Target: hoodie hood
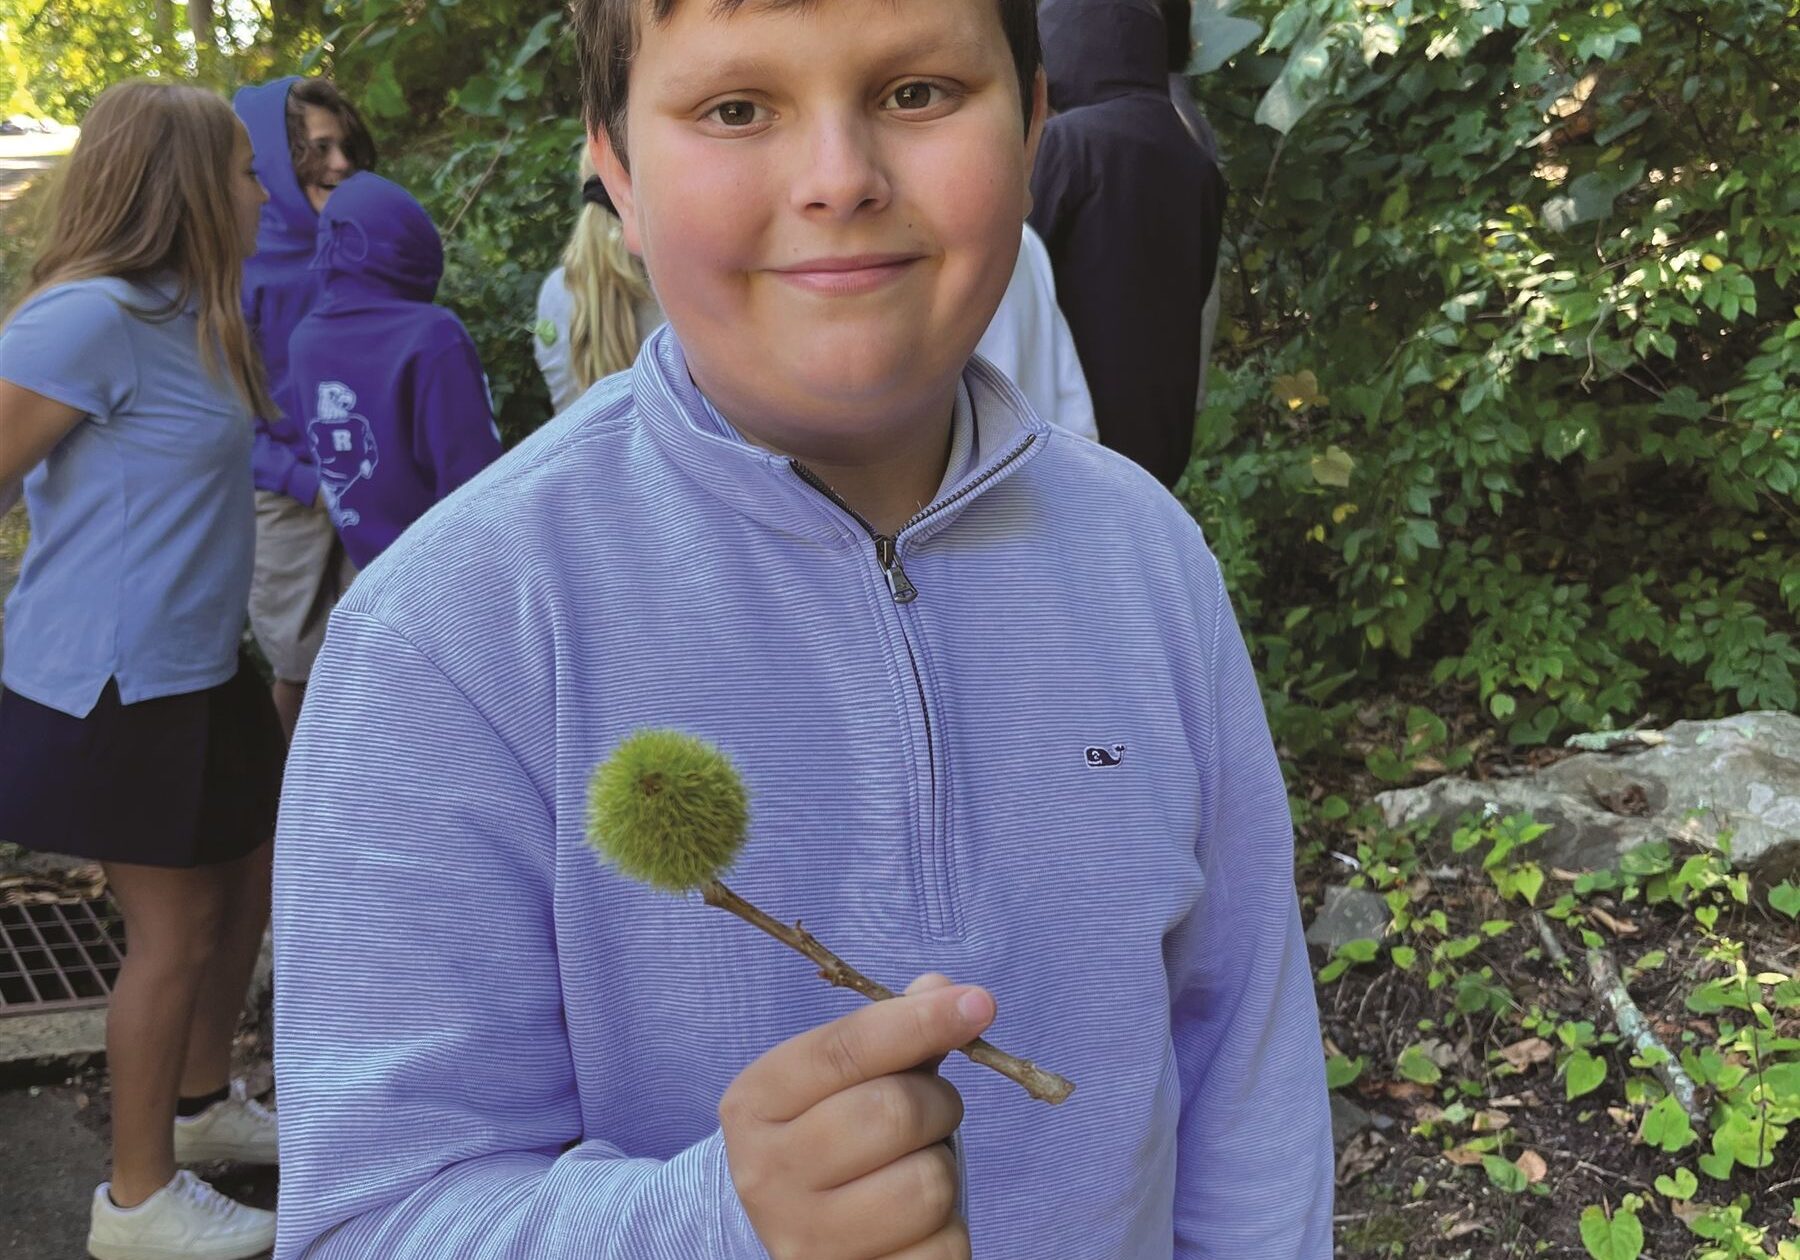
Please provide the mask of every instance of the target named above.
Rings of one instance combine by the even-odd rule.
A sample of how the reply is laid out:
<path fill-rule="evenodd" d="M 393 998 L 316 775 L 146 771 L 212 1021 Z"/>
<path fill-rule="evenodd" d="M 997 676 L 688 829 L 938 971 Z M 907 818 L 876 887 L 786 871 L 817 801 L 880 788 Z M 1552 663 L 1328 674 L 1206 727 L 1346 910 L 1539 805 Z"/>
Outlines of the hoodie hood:
<path fill-rule="evenodd" d="M 403 187 L 370 172 L 358 172 L 339 184 L 318 220 L 316 251 L 310 267 L 323 273 L 327 306 L 336 304 L 341 296 L 357 292 L 424 302 L 433 301 L 443 272 L 444 256 L 440 237 L 426 210 Z"/>
<path fill-rule="evenodd" d="M 1167 95 L 1168 53 L 1164 19 L 1155 0 L 1044 0 L 1039 6 L 1040 37 L 1051 108 L 1061 112 L 1131 94 L 1148 93 L 1164 99 Z"/>
<path fill-rule="evenodd" d="M 240 89 L 233 98 L 233 107 L 248 132 L 254 151 L 253 167 L 270 196 L 260 211 L 257 254 L 267 257 L 288 253 L 311 254 L 318 219 L 294 172 L 286 118 L 288 94 L 299 78 L 293 75 L 264 84 Z"/>

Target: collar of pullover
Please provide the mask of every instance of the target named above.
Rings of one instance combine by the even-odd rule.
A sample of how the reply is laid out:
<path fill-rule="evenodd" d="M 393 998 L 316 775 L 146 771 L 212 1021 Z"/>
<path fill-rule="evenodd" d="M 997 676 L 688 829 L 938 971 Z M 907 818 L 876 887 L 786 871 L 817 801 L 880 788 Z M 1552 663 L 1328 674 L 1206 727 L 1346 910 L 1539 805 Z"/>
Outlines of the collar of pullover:
<path fill-rule="evenodd" d="M 663 326 L 645 344 L 633 369 L 632 387 L 641 423 L 668 458 L 698 483 L 742 513 L 783 531 L 823 540 L 868 543 L 870 533 L 841 506 L 805 480 L 789 457 L 748 443 L 715 409 L 692 381 L 682 349 L 670 326 Z M 949 471 L 936 497 L 897 533 L 901 544 L 913 543 L 943 528 L 977 498 L 1014 473 L 1051 440 L 1051 429 L 1032 415 L 1015 386 L 991 366 L 976 358 L 965 371 L 959 393 L 959 410 L 966 405 L 972 422 L 962 436 L 954 434 Z"/>

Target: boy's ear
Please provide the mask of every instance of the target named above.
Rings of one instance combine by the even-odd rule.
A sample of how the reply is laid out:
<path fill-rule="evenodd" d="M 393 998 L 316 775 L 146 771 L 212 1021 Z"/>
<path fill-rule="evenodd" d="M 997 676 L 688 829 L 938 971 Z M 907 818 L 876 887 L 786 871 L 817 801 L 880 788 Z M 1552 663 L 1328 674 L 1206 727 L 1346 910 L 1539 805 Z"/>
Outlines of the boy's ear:
<path fill-rule="evenodd" d="M 1048 116 L 1047 77 L 1041 65 L 1034 76 L 1032 96 L 1032 110 L 1025 139 L 1026 153 L 1025 171 L 1027 184 L 1026 197 L 1026 215 L 1030 213 L 1033 201 L 1030 190 L 1030 184 L 1045 122 Z"/>
<path fill-rule="evenodd" d="M 620 220 L 624 242 L 632 254 L 642 256 L 632 181 L 629 171 L 619 159 L 608 131 L 603 130 L 588 133 L 588 156 L 606 188 Z"/>

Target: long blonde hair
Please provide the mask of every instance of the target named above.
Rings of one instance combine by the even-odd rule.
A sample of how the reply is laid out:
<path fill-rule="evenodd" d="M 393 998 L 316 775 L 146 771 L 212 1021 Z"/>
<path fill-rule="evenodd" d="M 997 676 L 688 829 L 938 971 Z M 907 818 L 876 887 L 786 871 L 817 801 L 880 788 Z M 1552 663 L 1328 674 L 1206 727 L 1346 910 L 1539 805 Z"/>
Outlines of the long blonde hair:
<path fill-rule="evenodd" d="M 639 341 L 635 303 L 650 297 L 650 288 L 641 267 L 626 247 L 619 220 L 610 210 L 584 201 L 562 256 L 565 286 L 570 296 L 569 363 L 578 390 L 584 390 L 598 380 L 629 367 L 636 357 Z M 580 166 L 583 182 L 595 172 L 584 152 Z"/>
<path fill-rule="evenodd" d="M 199 354 L 209 374 L 232 387 L 248 409 L 265 419 L 278 414 L 268 395 L 263 368 L 241 310 L 243 248 L 231 195 L 233 145 L 241 126 L 228 104 L 208 91 L 177 83 L 142 80 L 119 83 L 103 91 L 83 118 L 81 134 L 54 190 L 48 238 L 31 270 L 25 299 L 50 286 L 109 275 L 135 281 L 169 272 L 178 290 L 166 306 L 133 312 L 151 321 L 167 320 L 197 298 Z"/>

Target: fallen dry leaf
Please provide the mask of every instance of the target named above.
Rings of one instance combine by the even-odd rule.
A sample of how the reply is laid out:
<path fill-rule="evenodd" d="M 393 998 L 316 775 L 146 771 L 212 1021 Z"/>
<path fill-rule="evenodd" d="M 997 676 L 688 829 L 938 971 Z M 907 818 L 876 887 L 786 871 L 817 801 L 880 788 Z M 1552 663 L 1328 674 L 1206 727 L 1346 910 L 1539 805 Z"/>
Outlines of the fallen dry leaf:
<path fill-rule="evenodd" d="M 1498 1110 L 1483 1110 L 1476 1113 L 1473 1119 L 1473 1131 L 1479 1134 L 1496 1132 L 1507 1127 L 1510 1123 L 1510 1117 Z"/>
<path fill-rule="evenodd" d="M 1497 1052 L 1502 1059 L 1516 1070 L 1522 1072 L 1532 1065 L 1549 1061 L 1555 1054 L 1554 1047 L 1544 1038 L 1533 1036 L 1504 1047 Z"/>
<path fill-rule="evenodd" d="M 1708 1205 L 1692 1200 L 1671 1200 L 1668 1205 L 1671 1213 L 1685 1224 L 1690 1224 L 1710 1210 Z"/>
<path fill-rule="evenodd" d="M 1525 1174 L 1528 1184 L 1536 1184 L 1544 1179 L 1548 1173 L 1547 1163 L 1541 1155 L 1533 1150 L 1527 1149 L 1513 1162 Z"/>
<path fill-rule="evenodd" d="M 1446 1150 L 1443 1154 L 1445 1160 L 1459 1167 L 1478 1165 L 1489 1152 L 1473 1150 L 1466 1146 L 1458 1146 Z"/>
<path fill-rule="evenodd" d="M 1346 1145 L 1338 1159 L 1336 1169 L 1336 1184 L 1341 1187 L 1347 1186 L 1358 1178 L 1380 1166 L 1386 1161 L 1385 1141 L 1371 1130 L 1354 1138 Z"/>
<path fill-rule="evenodd" d="M 1379 1082 L 1369 1091 L 1371 1095 L 1378 1093 L 1383 1094 L 1393 1100 L 1405 1103 L 1435 1097 L 1435 1088 L 1414 1082 L 1401 1080 Z"/>
<path fill-rule="evenodd" d="M 1559 867 L 1552 867 L 1550 873 L 1553 878 L 1562 882 L 1574 882 L 1582 877 L 1583 872 L 1570 871 Z"/>
<path fill-rule="evenodd" d="M 1589 907 L 1587 913 L 1606 927 L 1617 936 L 1636 935 L 1640 930 L 1638 925 L 1628 919 L 1617 918 L 1599 907 Z"/>
<path fill-rule="evenodd" d="M 1630 1129 L 1635 1128 L 1637 1122 L 1635 1116 L 1627 1109 L 1615 1106 L 1607 1107 L 1607 1114 L 1618 1126 L 1624 1129 Z"/>
<path fill-rule="evenodd" d="M 1473 1219 L 1459 1221 L 1444 1229 L 1442 1236 L 1446 1240 L 1454 1240 L 1480 1230 L 1482 1226 L 1480 1222 Z"/>
<path fill-rule="evenodd" d="M 1515 1109 L 1528 1105 L 1524 1097 L 1517 1095 L 1505 1095 L 1488 1100 L 1491 1107 Z"/>

